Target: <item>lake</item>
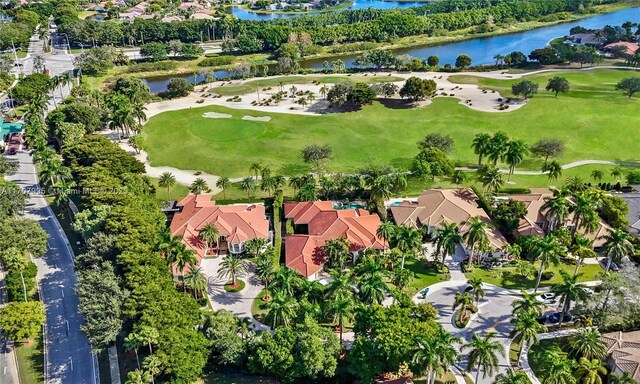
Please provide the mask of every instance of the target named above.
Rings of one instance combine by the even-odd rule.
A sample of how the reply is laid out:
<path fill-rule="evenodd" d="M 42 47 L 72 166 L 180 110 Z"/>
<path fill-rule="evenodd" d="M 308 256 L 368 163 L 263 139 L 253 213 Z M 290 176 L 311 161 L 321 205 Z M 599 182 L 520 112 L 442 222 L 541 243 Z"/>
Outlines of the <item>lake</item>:
<path fill-rule="evenodd" d="M 579 25 L 591 29 L 601 28 L 607 25 L 620 25 L 626 21 L 640 20 L 640 8 L 629 8 L 606 14 L 598 15 L 572 22 L 515 33 L 483 38 L 476 38 L 460 42 L 426 46 L 419 46 L 394 50 L 395 54 L 407 54 L 413 57 L 424 59 L 431 55 L 437 55 L 440 59 L 440 66 L 449 63 L 453 65 L 457 56 L 464 53 L 471 57 L 474 65 L 490 64 L 494 62 L 493 57 L 497 54 L 507 54 L 513 51 L 520 51 L 528 55 L 532 50 L 543 47 L 549 43 L 552 39 L 568 35 L 571 28 Z M 145 80 L 153 93 L 164 91 L 172 76 L 165 76 L 161 78 L 150 78 Z M 304 61 L 301 66 L 308 68 L 322 69 L 324 59 Z M 347 55 L 341 57 L 347 68 L 353 68 L 357 55 Z M 222 78 L 229 76 L 228 71 L 215 71 L 215 77 Z M 194 75 L 185 76 L 189 81 L 194 82 Z M 195 80 L 202 81 L 203 77 L 196 77 Z"/>

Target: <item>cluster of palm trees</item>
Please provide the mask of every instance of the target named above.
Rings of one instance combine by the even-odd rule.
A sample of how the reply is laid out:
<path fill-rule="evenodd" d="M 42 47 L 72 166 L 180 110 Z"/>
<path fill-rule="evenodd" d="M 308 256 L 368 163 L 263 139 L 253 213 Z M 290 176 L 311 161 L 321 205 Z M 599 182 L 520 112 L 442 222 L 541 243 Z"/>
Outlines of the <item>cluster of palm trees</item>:
<path fill-rule="evenodd" d="M 524 160 L 525 156 L 529 154 L 529 147 L 521 140 L 516 140 L 510 139 L 503 131 L 499 131 L 491 135 L 484 133 L 477 134 L 474 138 L 472 143 L 472 147 L 476 155 L 478 155 L 478 167 L 481 175 L 485 176 L 479 179 L 487 189 L 495 193 L 501 184 L 496 187 L 497 179 L 495 172 L 498 161 L 502 161 L 509 165 L 508 181 L 516 168 Z M 493 181 L 489 187 L 485 182 L 489 180 L 488 175 L 493 176 Z M 489 160 L 489 164 L 482 164 L 485 157 Z"/>
<path fill-rule="evenodd" d="M 176 270 L 180 273 L 180 277 L 184 291 L 188 288 L 191 290 L 195 298 L 202 297 L 206 291 L 207 287 L 207 279 L 201 268 L 197 266 L 198 260 L 195 250 L 187 248 L 183 242 L 181 236 L 173 236 L 167 231 L 162 233 L 158 248 L 163 254 L 169 266 L 173 267 L 175 265 Z M 188 268 L 189 271 L 185 276 L 184 271 Z"/>
<path fill-rule="evenodd" d="M 137 369 L 129 372 L 126 383 L 131 384 L 140 384 L 155 383 L 156 376 L 160 373 L 161 367 L 161 361 L 159 357 L 153 353 L 153 345 L 157 343 L 159 336 L 159 332 L 154 328 L 150 326 L 141 326 L 138 330 L 130 333 L 124 340 L 124 348 L 129 351 L 134 349 L 137 365 Z M 149 353 L 140 365 L 139 350 L 143 346 L 147 346 Z"/>
<path fill-rule="evenodd" d="M 142 126 L 142 122 L 146 120 L 146 107 L 143 100 L 139 100 L 134 97 L 133 99 L 117 92 L 108 95 L 105 101 L 109 111 L 108 126 L 117 132 L 120 138 L 126 137 L 130 137 L 132 133 L 138 134 Z"/>
<path fill-rule="evenodd" d="M 53 95 L 52 99 L 56 108 L 57 108 L 57 103 L 55 95 L 55 91 L 59 90 L 60 95 L 60 99 L 63 100 L 64 96 L 63 90 L 66 85 L 70 93 L 73 85 L 74 80 L 73 76 L 70 71 L 64 73 L 50 78 L 50 86 L 49 90 Z"/>

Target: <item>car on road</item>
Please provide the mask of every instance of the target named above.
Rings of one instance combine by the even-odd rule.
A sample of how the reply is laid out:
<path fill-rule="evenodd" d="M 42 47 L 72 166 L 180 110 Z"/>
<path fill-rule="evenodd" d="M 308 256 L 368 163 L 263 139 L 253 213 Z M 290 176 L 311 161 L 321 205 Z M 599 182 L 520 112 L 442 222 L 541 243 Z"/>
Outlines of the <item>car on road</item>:
<path fill-rule="evenodd" d="M 16 155 L 17 153 L 17 151 L 15 147 L 12 147 L 8 149 L 7 154 L 10 155 Z"/>
<path fill-rule="evenodd" d="M 549 305 L 555 304 L 557 303 L 557 299 L 555 294 L 551 293 L 544 293 L 536 297 L 536 301 Z"/>
<path fill-rule="evenodd" d="M 551 323 L 552 324 L 558 323 L 562 314 L 561 312 L 557 312 L 552 314 L 547 317 L 547 322 Z M 564 316 L 563 319 L 563 323 L 569 322 L 573 320 L 573 317 L 571 313 L 567 312 Z"/>
<path fill-rule="evenodd" d="M 606 270 L 607 266 L 608 262 L 609 264 L 609 259 L 607 258 L 603 258 L 599 263 L 602 268 Z M 617 272 L 619 271 L 619 268 L 617 264 L 613 262 L 611 262 L 609 269 L 612 271 Z"/>

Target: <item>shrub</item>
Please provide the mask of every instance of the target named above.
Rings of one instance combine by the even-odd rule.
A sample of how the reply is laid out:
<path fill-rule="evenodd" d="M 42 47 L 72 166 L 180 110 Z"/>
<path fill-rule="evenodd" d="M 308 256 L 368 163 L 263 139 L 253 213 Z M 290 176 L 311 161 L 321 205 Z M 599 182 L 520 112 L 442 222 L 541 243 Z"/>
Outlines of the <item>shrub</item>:
<path fill-rule="evenodd" d="M 173 61 L 166 61 L 164 62 L 155 62 L 135 63 L 128 66 L 126 70 L 127 73 L 135 73 L 155 71 L 166 71 L 173 70 L 177 68 L 177 63 Z"/>
<path fill-rule="evenodd" d="M 554 278 L 555 277 L 555 273 L 552 271 L 544 271 L 541 276 L 541 280 L 548 281 Z"/>
<path fill-rule="evenodd" d="M 199 67 L 212 67 L 216 66 L 229 65 L 234 63 L 235 59 L 233 56 L 228 55 L 224 55 L 222 56 L 208 57 L 204 59 L 200 62 L 198 64 Z"/>
<path fill-rule="evenodd" d="M 9 270 L 5 277 L 6 287 L 8 294 L 9 301 L 24 301 L 23 289 L 21 276 L 19 270 Z M 23 272 L 27 295 L 35 288 L 36 282 L 37 266 L 32 262 L 28 262 Z"/>

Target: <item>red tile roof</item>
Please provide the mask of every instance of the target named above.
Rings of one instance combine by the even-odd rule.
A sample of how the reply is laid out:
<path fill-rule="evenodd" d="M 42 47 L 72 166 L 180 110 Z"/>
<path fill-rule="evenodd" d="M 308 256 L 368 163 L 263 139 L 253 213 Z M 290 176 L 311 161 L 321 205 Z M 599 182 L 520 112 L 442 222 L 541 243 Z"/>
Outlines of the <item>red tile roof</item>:
<path fill-rule="evenodd" d="M 381 223 L 379 217 L 361 209 L 353 210 L 334 210 L 330 201 L 321 201 L 319 202 L 287 202 L 284 207 L 285 219 L 291 219 L 295 225 L 306 224 L 308 227 L 308 235 L 301 234 L 289 235 L 285 236 L 285 254 L 287 267 L 297 270 L 305 277 L 309 277 L 320 270 L 325 260 L 321 250 L 327 240 L 336 239 L 343 237 L 349 241 L 351 250 L 356 251 L 366 248 L 384 249 L 386 245 L 384 241 L 376 235 L 377 230 Z"/>
<path fill-rule="evenodd" d="M 624 47 L 625 49 L 625 53 L 629 55 L 633 55 L 634 54 L 638 51 L 640 47 L 638 44 L 629 42 L 624 42 L 620 41 L 622 42 L 617 42 L 606 45 L 604 48 L 605 51 L 608 51 L 616 47 Z"/>
<path fill-rule="evenodd" d="M 269 222 L 266 218 L 264 205 L 256 204 L 244 204 L 219 206 L 212 200 L 210 195 L 194 195 L 190 194 L 177 204 L 183 209 L 174 215 L 170 227 L 170 231 L 172 235 L 182 236 L 182 241 L 187 247 L 197 252 L 198 264 L 204 255 L 204 244 L 199 238 L 199 231 L 206 224 L 210 223 L 217 227 L 220 235 L 226 237 L 228 242 L 233 243 L 245 242 L 252 239 L 259 238 L 267 239 L 269 235 Z"/>

